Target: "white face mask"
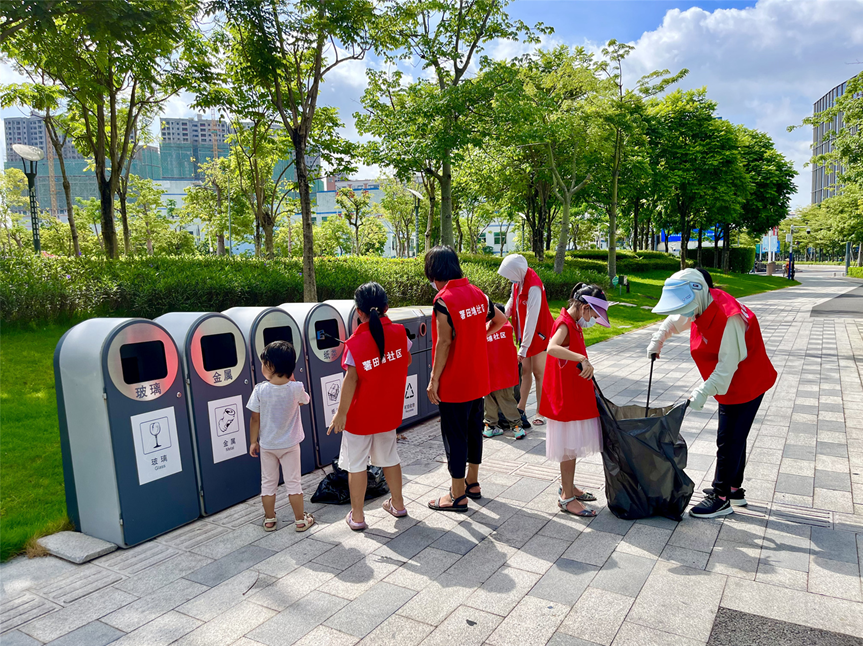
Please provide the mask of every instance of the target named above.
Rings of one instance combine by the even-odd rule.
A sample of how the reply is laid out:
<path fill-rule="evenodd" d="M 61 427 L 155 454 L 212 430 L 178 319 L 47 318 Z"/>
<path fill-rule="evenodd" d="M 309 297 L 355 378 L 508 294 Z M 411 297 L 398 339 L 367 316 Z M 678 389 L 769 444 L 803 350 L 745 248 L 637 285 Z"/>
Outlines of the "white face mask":
<path fill-rule="evenodd" d="M 436 293 L 439 291 L 437 287 L 433 281 L 430 281 L 429 283 L 432 288 Z"/>
<path fill-rule="evenodd" d="M 592 318 L 587 322 L 582 316 L 577 322 L 579 326 L 586 329 L 591 327 L 596 324 L 596 319 Z"/>

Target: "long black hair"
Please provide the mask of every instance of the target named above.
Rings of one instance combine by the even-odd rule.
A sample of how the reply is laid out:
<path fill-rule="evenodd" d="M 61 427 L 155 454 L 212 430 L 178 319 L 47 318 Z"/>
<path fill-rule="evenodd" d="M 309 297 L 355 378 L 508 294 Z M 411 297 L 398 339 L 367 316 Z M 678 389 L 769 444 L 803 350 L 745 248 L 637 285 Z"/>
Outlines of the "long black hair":
<path fill-rule="evenodd" d="M 602 290 L 596 285 L 592 284 L 588 284 L 581 282 L 574 286 L 571 292 L 569 300 L 569 306 L 571 306 L 577 302 L 585 305 L 587 302 L 580 297 L 588 296 L 607 300 L 606 296 Z"/>
<path fill-rule="evenodd" d="M 357 309 L 369 316 L 369 329 L 380 353 L 380 358 L 384 358 L 385 348 L 385 341 L 383 328 L 380 318 L 386 312 L 388 305 L 387 295 L 383 287 L 376 282 L 369 282 L 358 287 L 355 292 L 354 298 Z"/>

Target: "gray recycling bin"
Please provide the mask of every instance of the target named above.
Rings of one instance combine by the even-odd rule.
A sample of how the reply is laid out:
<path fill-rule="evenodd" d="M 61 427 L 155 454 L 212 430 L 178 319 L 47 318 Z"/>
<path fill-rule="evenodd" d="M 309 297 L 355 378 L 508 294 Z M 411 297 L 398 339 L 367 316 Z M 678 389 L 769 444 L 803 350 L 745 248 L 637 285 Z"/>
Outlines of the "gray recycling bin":
<path fill-rule="evenodd" d="M 232 320 L 219 313 L 193 313 L 183 312 L 166 314 L 156 319 L 171 335 L 179 348 L 186 370 L 188 407 L 194 441 L 201 510 L 204 515 L 210 515 L 260 494 L 260 460 L 249 455 L 248 429 L 251 414 L 246 407 L 253 387 L 248 353 L 242 332 Z"/>
<path fill-rule="evenodd" d="M 402 423 L 398 430 L 403 429 L 424 419 L 421 400 L 424 396 L 427 401 L 425 387 L 421 387 L 423 374 L 425 370 L 425 352 L 420 349 L 423 342 L 427 327 L 423 314 L 414 308 L 406 307 L 402 308 L 391 308 L 386 315 L 395 323 L 403 325 L 412 344 L 411 350 L 412 360 L 408 373 L 404 396 L 404 405 Z"/>
<path fill-rule="evenodd" d="M 292 316 L 299 326 L 303 342 L 302 360 L 305 364 L 308 392 L 311 398 L 312 429 L 304 429 L 314 437 L 318 466 L 328 466 L 339 456 L 341 438 L 338 434 L 327 435 L 327 430 L 338 408 L 343 376 L 341 361 L 346 333 L 345 324 L 337 309 L 327 303 L 286 303 L 278 306 Z"/>
<path fill-rule="evenodd" d="M 261 368 L 260 354 L 269 343 L 279 340 L 287 341 L 294 347 L 297 357 L 297 362 L 294 374 L 296 380 L 302 383 L 308 393 L 309 387 L 305 365 L 302 335 L 299 326 L 291 315 L 281 308 L 267 307 L 234 307 L 222 313 L 235 322 L 243 334 L 250 354 L 255 384 L 265 381 Z M 303 475 L 316 469 L 316 462 L 310 406 L 302 406 L 300 410 L 305 437 L 301 444 L 301 466 Z"/>
<path fill-rule="evenodd" d="M 346 333 L 348 338 L 353 335 L 360 324 L 355 303 L 353 300 L 341 299 L 323 301 L 337 310 L 341 316 L 346 328 Z"/>
<path fill-rule="evenodd" d="M 174 341 L 161 325 L 142 319 L 117 318 L 92 318 L 73 327 L 60 339 L 53 357 L 63 466 L 68 515 L 78 531 L 128 548 L 196 519 L 199 515 L 197 486 L 182 369 Z"/>
<path fill-rule="evenodd" d="M 425 394 L 430 378 L 433 362 L 434 349 L 432 341 L 432 325 L 434 325 L 434 313 L 432 307 L 420 307 L 418 309 L 426 324 L 427 332 L 424 338 L 424 349 L 423 353 L 425 360 L 424 372 L 422 373 L 421 388 Z M 420 415 L 424 420 L 439 414 L 439 407 L 430 402 L 427 396 L 421 399 Z"/>

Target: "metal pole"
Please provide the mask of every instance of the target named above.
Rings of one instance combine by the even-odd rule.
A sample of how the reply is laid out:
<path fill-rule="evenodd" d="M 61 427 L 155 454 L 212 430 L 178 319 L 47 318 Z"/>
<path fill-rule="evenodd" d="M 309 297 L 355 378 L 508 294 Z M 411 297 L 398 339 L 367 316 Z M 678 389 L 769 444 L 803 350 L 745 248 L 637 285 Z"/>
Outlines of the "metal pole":
<path fill-rule="evenodd" d="M 849 272 L 851 255 L 851 246 L 852 244 L 849 240 L 846 244 L 845 267 L 845 276 L 848 276 Z"/>
<path fill-rule="evenodd" d="M 37 254 L 41 254 L 41 246 L 39 229 L 38 208 L 36 193 L 37 162 L 30 161 L 30 169 L 28 172 L 26 164 L 22 158 L 22 165 L 24 165 L 24 171 L 28 181 L 28 189 L 30 205 L 31 223 L 34 248 Z"/>

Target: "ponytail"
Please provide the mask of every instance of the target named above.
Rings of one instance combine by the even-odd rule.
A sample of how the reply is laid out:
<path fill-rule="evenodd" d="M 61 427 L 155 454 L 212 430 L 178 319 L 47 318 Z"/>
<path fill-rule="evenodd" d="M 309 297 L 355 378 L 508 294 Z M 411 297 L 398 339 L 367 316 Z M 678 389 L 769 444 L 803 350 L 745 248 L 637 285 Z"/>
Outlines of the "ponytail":
<path fill-rule="evenodd" d="M 380 318 L 386 312 L 388 305 L 387 295 L 383 287 L 375 282 L 369 282 L 356 289 L 354 298 L 357 309 L 369 316 L 369 330 L 379 350 L 380 359 L 384 357 L 385 351 L 385 340 L 383 327 Z"/>

